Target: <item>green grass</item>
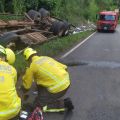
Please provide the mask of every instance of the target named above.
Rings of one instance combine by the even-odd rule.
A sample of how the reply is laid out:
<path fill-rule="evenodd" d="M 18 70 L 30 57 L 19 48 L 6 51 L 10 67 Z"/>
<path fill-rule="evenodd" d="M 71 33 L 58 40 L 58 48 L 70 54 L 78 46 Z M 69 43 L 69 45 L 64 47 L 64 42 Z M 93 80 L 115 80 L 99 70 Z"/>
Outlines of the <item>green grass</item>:
<path fill-rule="evenodd" d="M 22 14 L 21 16 L 19 15 L 20 16 L 16 15 L 8 14 L 9 15 L 4 15 L 0 14 L 0 19 L 3 20 L 7 21 L 10 20 L 19 20 L 23 19 L 23 18 Z"/>
<path fill-rule="evenodd" d="M 45 43 L 41 45 L 36 45 L 32 47 L 36 50 L 37 50 L 40 55 L 48 56 L 53 57 L 55 57 L 59 55 L 69 49 L 75 45 L 79 42 L 81 41 L 91 34 L 94 31 L 87 31 L 85 32 L 84 32 L 68 36 L 55 39 Z M 22 54 L 23 53 L 16 55 L 16 61 L 15 66 L 18 71 L 19 74 L 25 70 L 26 66 L 26 62 L 23 57 Z"/>
<path fill-rule="evenodd" d="M 32 47 L 37 50 L 41 55 L 47 55 L 53 57 L 61 53 L 62 52 L 66 51 L 67 50 L 73 46 L 78 42 L 82 40 L 86 37 L 92 33 L 92 31 L 88 31 L 84 32 L 68 36 L 60 38 L 55 39 L 43 44 L 44 45 L 37 45 Z"/>

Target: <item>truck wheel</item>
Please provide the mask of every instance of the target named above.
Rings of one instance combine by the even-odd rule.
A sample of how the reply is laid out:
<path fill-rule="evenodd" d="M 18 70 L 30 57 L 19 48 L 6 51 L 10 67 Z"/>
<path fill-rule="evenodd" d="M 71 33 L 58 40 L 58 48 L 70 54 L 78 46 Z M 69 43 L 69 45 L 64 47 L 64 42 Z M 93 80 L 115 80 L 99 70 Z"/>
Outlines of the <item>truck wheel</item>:
<path fill-rule="evenodd" d="M 101 30 L 99 29 L 97 29 L 97 32 L 101 32 Z"/>
<path fill-rule="evenodd" d="M 114 30 L 109 31 L 112 33 L 113 33 L 116 31 Z"/>
<path fill-rule="evenodd" d="M 28 13 L 27 13 L 32 20 L 37 21 L 41 20 L 41 14 L 38 12 L 34 10 L 29 10 Z"/>
<path fill-rule="evenodd" d="M 0 36 L 0 44 L 5 45 L 9 44 L 10 42 L 14 42 L 18 40 L 19 38 L 19 37 L 16 33 L 10 32 L 8 33 L 4 33 L 4 34 Z"/>
<path fill-rule="evenodd" d="M 53 32 L 54 35 L 63 36 L 65 29 L 65 27 L 64 22 L 59 21 L 55 21 L 55 23 L 54 21 L 50 29 L 50 32 Z"/>
<path fill-rule="evenodd" d="M 43 8 L 42 8 L 40 9 L 39 10 L 40 15 L 41 13 L 41 18 L 48 17 L 50 17 L 50 12 Z"/>

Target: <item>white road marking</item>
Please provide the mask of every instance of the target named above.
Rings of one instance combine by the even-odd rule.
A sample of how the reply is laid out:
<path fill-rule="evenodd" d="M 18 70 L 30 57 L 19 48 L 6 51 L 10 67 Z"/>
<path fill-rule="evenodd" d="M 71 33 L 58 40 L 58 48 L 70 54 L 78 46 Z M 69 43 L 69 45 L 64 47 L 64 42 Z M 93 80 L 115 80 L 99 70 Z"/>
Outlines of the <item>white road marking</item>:
<path fill-rule="evenodd" d="M 62 56 L 61 58 L 65 58 L 66 57 L 70 54 L 80 46 L 84 43 L 91 37 L 97 32 L 95 32 L 81 42 L 69 51 Z"/>

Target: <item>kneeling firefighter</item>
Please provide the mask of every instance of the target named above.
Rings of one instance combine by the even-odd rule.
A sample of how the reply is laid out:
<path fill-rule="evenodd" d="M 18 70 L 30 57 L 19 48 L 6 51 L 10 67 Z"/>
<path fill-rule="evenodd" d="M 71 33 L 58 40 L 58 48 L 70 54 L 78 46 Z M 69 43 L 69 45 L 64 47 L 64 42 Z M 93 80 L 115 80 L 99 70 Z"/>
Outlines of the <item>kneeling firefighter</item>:
<path fill-rule="evenodd" d="M 13 64 L 15 61 L 15 56 L 14 52 L 10 49 L 8 48 L 4 48 L 4 47 L 0 45 L 0 120 L 9 120 L 17 116 L 18 115 L 21 108 L 21 99 L 19 98 L 17 94 L 15 85 L 17 80 L 17 73 L 14 67 L 9 64 Z"/>
<path fill-rule="evenodd" d="M 36 51 L 34 49 L 30 48 L 26 48 L 23 53 L 25 58 L 29 63 L 30 64 L 29 69 L 28 67 L 25 74 L 23 77 L 23 84 L 22 89 L 25 91 L 29 90 L 31 87 L 33 80 L 36 82 L 38 91 L 38 96 L 36 99 L 37 103 L 43 107 L 44 106 L 44 110 L 46 109 L 47 112 L 47 107 L 44 105 L 49 105 L 55 103 L 60 103 L 56 105 L 58 106 L 56 107 L 60 106 L 59 107 L 59 108 L 64 105 L 64 108 L 66 108 L 70 110 L 72 110 L 74 107 L 70 99 L 71 98 L 67 98 L 59 101 L 58 99 L 62 97 L 67 91 L 70 85 L 70 82 L 69 75 L 66 69 L 67 69 L 67 66 L 61 63 L 60 63 L 52 58 L 51 58 L 47 56 L 38 56 Z M 64 109 L 60 109 L 63 110 L 64 112 Z M 56 101 L 58 102 L 55 102 Z"/>

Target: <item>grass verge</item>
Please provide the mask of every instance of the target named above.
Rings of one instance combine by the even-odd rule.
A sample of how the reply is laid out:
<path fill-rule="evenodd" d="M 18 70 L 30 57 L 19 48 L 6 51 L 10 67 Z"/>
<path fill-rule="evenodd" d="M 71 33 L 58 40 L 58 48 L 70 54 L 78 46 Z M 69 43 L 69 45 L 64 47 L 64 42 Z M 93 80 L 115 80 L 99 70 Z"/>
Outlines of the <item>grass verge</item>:
<path fill-rule="evenodd" d="M 87 31 L 83 32 L 76 34 L 60 38 L 55 39 L 45 43 L 41 45 L 36 45 L 32 47 L 36 50 L 37 50 L 40 55 L 48 56 L 53 57 L 60 55 L 63 51 L 64 52 L 72 47 L 76 44 L 81 41 L 87 37 L 92 33 L 94 32 L 92 31 Z M 24 71 L 27 65 L 27 64 L 22 55 L 22 53 L 17 55 L 16 54 L 16 59 L 15 66 L 18 71 L 19 74 Z"/>
<path fill-rule="evenodd" d="M 0 19 L 3 20 L 7 21 L 10 20 L 22 20 L 24 16 L 20 15 L 5 14 L 5 15 L 0 14 Z"/>

